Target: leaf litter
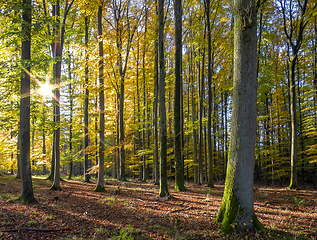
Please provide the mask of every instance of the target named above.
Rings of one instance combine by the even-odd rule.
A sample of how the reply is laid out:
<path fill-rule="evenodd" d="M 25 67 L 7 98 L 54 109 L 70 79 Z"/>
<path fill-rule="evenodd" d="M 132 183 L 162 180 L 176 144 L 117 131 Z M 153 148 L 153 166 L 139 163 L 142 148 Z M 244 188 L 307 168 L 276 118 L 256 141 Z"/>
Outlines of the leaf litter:
<path fill-rule="evenodd" d="M 191 183 L 186 183 L 187 192 L 176 192 L 173 188 L 173 183 L 169 183 L 169 189 L 172 199 L 157 199 L 159 188 L 150 182 L 146 183 L 133 180 L 122 182 L 114 180 L 106 180 L 105 192 L 93 192 L 95 185 L 95 179 L 90 183 L 84 183 L 80 181 L 69 180 L 61 182 L 62 191 L 49 191 L 50 182 L 43 179 L 33 179 L 34 193 L 37 203 L 27 205 L 20 203 L 17 199 L 20 192 L 20 180 L 16 180 L 13 176 L 0 176 L 1 182 L 5 183 L 0 186 L 0 239 L 7 239 L 277 239 L 317 239 L 317 190 L 307 189 L 295 191 L 275 186 L 268 187 L 256 185 L 254 192 L 254 203 L 256 215 L 267 230 L 265 233 L 253 230 L 242 232 L 234 231 L 229 235 L 223 234 L 220 229 L 221 224 L 214 222 L 221 204 L 224 186 L 219 184 L 212 188 Z"/>

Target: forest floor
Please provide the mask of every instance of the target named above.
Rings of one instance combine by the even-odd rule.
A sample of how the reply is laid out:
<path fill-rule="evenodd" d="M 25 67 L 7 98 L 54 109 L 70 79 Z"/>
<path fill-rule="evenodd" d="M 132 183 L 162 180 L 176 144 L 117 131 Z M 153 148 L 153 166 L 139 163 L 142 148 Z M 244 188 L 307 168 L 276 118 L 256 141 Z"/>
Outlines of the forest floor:
<path fill-rule="evenodd" d="M 255 197 L 254 202 L 256 214 L 261 222 L 267 230 L 263 232 L 255 231 L 239 232 L 235 231 L 229 235 L 223 234 L 220 230 L 221 225 L 214 220 L 220 207 L 224 188 L 224 185 L 215 185 L 215 188 L 209 188 L 191 183 L 186 183 L 187 192 L 175 192 L 172 183 L 168 186 L 173 199 L 157 199 L 159 189 L 151 183 L 147 183 L 131 180 L 124 182 L 113 180 L 106 180 L 105 192 L 93 192 L 96 182 L 84 183 L 78 180 L 68 180 L 61 182 L 62 191 L 50 191 L 51 182 L 43 179 L 33 178 L 34 195 L 38 202 L 27 205 L 20 203 L 17 199 L 20 193 L 20 181 L 12 176 L 0 176 L 0 239 L 124 239 L 317 239 L 317 190 L 308 189 L 293 191 L 278 187 L 269 187 L 256 185 L 254 191 Z"/>

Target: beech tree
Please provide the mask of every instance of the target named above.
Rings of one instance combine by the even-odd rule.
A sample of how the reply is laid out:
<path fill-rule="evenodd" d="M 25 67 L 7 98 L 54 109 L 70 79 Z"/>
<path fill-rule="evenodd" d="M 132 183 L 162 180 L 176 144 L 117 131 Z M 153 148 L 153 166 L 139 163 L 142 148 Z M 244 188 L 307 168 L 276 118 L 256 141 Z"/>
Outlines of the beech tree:
<path fill-rule="evenodd" d="M 297 147 L 297 130 L 296 97 L 295 69 L 298 61 L 298 56 L 302 43 L 304 34 L 304 30 L 308 22 L 308 21 L 305 15 L 307 7 L 308 0 L 298 1 L 298 5 L 296 11 L 293 5 L 293 1 L 285 1 L 279 0 L 280 5 L 283 16 L 283 27 L 285 35 L 291 51 L 289 51 L 289 75 L 290 81 L 289 85 L 290 93 L 290 102 L 291 124 L 291 176 L 289 188 L 292 189 L 298 189 L 297 166 Z M 286 13 L 286 4 L 289 4 L 289 9 L 288 13 Z M 299 14 L 295 13 L 299 10 Z"/>
<path fill-rule="evenodd" d="M 163 198 L 169 196 L 167 181 L 167 138 L 166 123 L 165 88 L 165 71 L 164 48 L 164 0 L 158 0 L 158 60 L 159 66 L 158 70 L 159 76 L 159 110 L 160 122 L 159 120 L 160 129 L 159 133 L 160 139 L 160 190 L 159 197 Z"/>
<path fill-rule="evenodd" d="M 30 157 L 30 91 L 31 49 L 31 31 L 32 9 L 32 5 L 31 0 L 24 0 L 22 5 L 23 9 L 22 20 L 22 53 L 21 60 L 22 64 L 21 79 L 21 89 L 20 112 L 20 132 L 19 136 L 20 140 L 20 155 L 21 177 L 21 191 L 20 200 L 25 203 L 31 203 L 36 201 L 34 197 L 33 191 L 31 174 Z"/>
<path fill-rule="evenodd" d="M 186 189 L 184 185 L 184 164 L 182 156 L 182 133 L 183 135 L 181 112 L 182 79 L 182 4 L 181 0 L 175 0 L 174 3 L 175 27 L 175 83 L 174 106 L 174 145 L 175 167 L 175 189 L 179 191 L 185 191 Z"/>
<path fill-rule="evenodd" d="M 230 232 L 232 227 L 236 227 L 242 230 L 249 228 L 263 229 L 263 227 L 255 215 L 253 201 L 253 183 L 255 150 L 256 130 L 257 120 L 256 122 L 257 110 L 256 106 L 257 100 L 257 80 L 256 76 L 257 68 L 257 26 L 255 0 L 234 0 L 234 71 L 233 94 L 233 104 L 232 117 L 231 138 L 225 186 L 222 203 L 216 221 L 222 222 L 222 230 L 227 233 Z"/>
<path fill-rule="evenodd" d="M 98 163 L 99 167 L 98 174 L 98 178 L 97 185 L 94 191 L 99 192 L 104 191 L 104 152 L 105 148 L 104 127 L 105 122 L 104 113 L 104 70 L 103 49 L 102 28 L 103 4 L 101 1 L 100 4 L 98 8 L 98 34 L 99 56 L 99 65 L 98 63 L 99 71 L 99 159 Z"/>

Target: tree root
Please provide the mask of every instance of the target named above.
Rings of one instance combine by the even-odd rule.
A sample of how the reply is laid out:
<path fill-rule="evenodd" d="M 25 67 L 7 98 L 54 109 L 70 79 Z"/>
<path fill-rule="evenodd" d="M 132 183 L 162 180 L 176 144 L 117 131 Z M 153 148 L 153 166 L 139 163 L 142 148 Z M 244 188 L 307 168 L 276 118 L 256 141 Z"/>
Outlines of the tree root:
<path fill-rule="evenodd" d="M 2 232 L 13 232 L 28 231 L 32 231 L 47 232 L 59 231 L 70 230 L 68 229 L 43 229 L 27 228 L 23 228 L 19 229 L 15 229 L 5 230 L 0 230 Z"/>

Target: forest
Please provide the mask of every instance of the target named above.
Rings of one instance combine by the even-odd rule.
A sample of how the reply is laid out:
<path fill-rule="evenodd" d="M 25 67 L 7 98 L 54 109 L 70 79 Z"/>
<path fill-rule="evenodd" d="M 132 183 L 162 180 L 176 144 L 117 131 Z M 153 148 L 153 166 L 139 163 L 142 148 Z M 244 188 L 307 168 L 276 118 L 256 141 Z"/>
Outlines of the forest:
<path fill-rule="evenodd" d="M 77 191 L 90 196 L 87 192 L 95 192 L 94 198 L 107 195 L 110 208 L 124 201 L 117 198 L 132 194 L 134 188 L 157 196 L 158 201 L 178 202 L 182 210 L 169 209 L 164 212 L 183 214 L 194 206 L 183 207 L 189 193 L 206 195 L 205 200 L 224 195 L 217 205 L 218 213 L 209 218 L 209 222 L 221 222 L 222 232 L 229 233 L 236 227 L 242 230 L 253 228 L 261 230 L 268 227 L 256 208 L 258 201 L 280 203 L 263 188 L 284 194 L 298 206 L 303 204 L 308 212 L 313 211 L 316 202 L 313 198 L 317 183 L 317 3 L 312 0 L 223 0 L 141 0 L 11 0 L 0 0 L 0 187 L 7 191 L 11 188 L 22 193 L 16 195 L 25 204 L 45 200 L 37 193 L 36 184 L 42 191 L 55 190 L 45 195 L 58 201 Z M 178 236 L 164 232 L 152 237 L 177 239 Z M 186 217 L 178 217 L 171 220 L 177 230 Z M 118 233 L 133 238 L 133 230 L 128 227 Z M 312 220 L 310 228 L 317 232 L 316 221 Z M 184 238 L 203 239 L 202 235 L 193 236 Z M 7 199 L 9 195 L 1 195 L 0 199 Z M 12 174 L 19 184 L 14 184 Z M 108 232 L 105 236 L 114 236 Z M 140 201 L 147 201 L 137 196 Z"/>

